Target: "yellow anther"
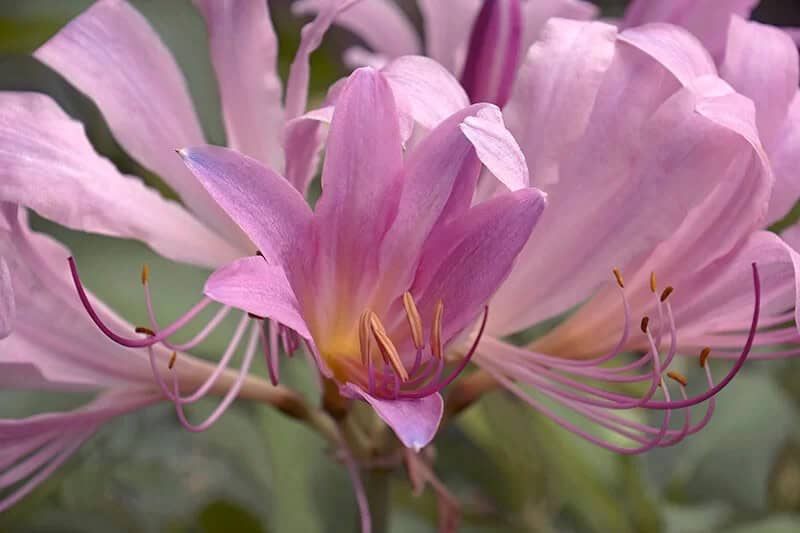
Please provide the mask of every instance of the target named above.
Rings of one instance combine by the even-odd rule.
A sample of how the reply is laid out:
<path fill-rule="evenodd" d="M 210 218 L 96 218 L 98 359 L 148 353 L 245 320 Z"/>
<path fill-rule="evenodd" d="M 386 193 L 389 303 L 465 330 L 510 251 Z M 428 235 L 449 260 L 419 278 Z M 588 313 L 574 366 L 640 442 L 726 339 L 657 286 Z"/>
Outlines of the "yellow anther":
<path fill-rule="evenodd" d="M 141 281 L 144 286 L 148 283 L 149 275 L 149 268 L 147 264 L 143 264 L 141 274 Z"/>
<path fill-rule="evenodd" d="M 442 322 L 444 306 L 441 299 L 436 302 L 434 309 L 434 313 L 430 339 L 431 343 L 431 349 L 433 354 L 437 359 L 441 359 L 443 355 L 442 342 Z"/>
<path fill-rule="evenodd" d="M 667 376 L 679 383 L 683 386 L 687 386 L 688 382 L 688 380 L 681 374 L 677 372 L 673 371 L 669 371 L 668 373 L 667 371 Z"/>
<path fill-rule="evenodd" d="M 168 370 L 172 370 L 176 361 L 177 355 L 178 354 L 174 351 L 173 351 L 169 360 L 168 365 Z"/>
<path fill-rule="evenodd" d="M 650 276 L 650 286 L 651 292 L 656 293 L 657 289 L 656 276 L 655 272 L 653 271 Z"/>
<path fill-rule="evenodd" d="M 371 349 L 369 318 L 372 311 L 366 310 L 361 316 L 359 320 L 359 341 L 362 364 L 366 366 L 370 357 L 370 347 Z"/>
<path fill-rule="evenodd" d="M 672 286 L 667 286 L 662 293 L 660 297 L 661 302 L 665 302 L 670 295 L 674 292 L 674 290 Z"/>
<path fill-rule="evenodd" d="M 406 313 L 414 344 L 417 349 L 422 349 L 424 346 L 424 338 L 421 318 L 410 291 L 403 294 L 403 303 Z"/>
<path fill-rule="evenodd" d="M 613 273 L 620 288 L 624 288 L 624 280 L 620 271 L 616 268 L 613 268 Z"/>
<path fill-rule="evenodd" d="M 135 332 L 138 333 L 145 334 L 149 336 L 155 336 L 156 334 L 153 330 L 147 327 L 141 326 L 139 326 L 135 328 Z"/>
<path fill-rule="evenodd" d="M 712 350 L 708 347 L 704 347 L 706 348 L 703 348 L 699 356 L 699 363 L 701 367 L 705 367 L 706 363 L 707 360 Z"/>
<path fill-rule="evenodd" d="M 378 317 L 374 312 L 369 312 L 369 324 L 376 341 L 385 361 L 391 365 L 397 374 L 401 381 L 407 381 L 409 377 L 407 371 L 403 365 L 399 353 L 389 337 L 383 325 Z"/>
<path fill-rule="evenodd" d="M 649 324 L 649 317 L 645 315 L 642 319 L 641 322 L 640 326 L 643 333 L 647 333 Z"/>

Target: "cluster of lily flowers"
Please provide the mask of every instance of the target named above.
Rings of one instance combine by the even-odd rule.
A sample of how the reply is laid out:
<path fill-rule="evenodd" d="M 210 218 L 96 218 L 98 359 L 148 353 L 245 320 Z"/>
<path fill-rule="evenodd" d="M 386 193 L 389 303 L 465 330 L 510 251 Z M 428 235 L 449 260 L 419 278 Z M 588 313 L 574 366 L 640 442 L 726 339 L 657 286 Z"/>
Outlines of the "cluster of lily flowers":
<path fill-rule="evenodd" d="M 145 19 L 123 0 L 99 0 L 39 48 L 34 55 L 94 101 L 121 147 L 174 190 L 181 202 L 166 199 L 95 152 L 82 127 L 45 94 L 0 92 L 0 386 L 17 389 L 95 392 L 95 398 L 79 409 L 0 421 L 0 510 L 11 507 L 47 477 L 108 420 L 159 402 L 172 402 L 182 424 L 192 432 L 208 429 L 237 397 L 262 402 L 314 427 L 333 442 L 352 475 L 365 532 L 371 525 L 359 471 L 372 460 L 347 437 L 348 412 L 364 401 L 397 437 L 382 454 L 402 452 L 413 482 L 428 482 L 451 508 L 442 528 L 454 527 L 455 503 L 421 452 L 445 421 L 493 389 L 504 388 L 573 433 L 611 450 L 633 454 L 678 443 L 710 423 L 717 395 L 749 361 L 798 355 L 796 315 L 799 226 L 777 234 L 766 229 L 786 216 L 800 195 L 800 107 L 797 47 L 790 32 L 747 20 L 757 1 L 634 0 L 621 20 L 600 21 L 593 5 L 577 0 L 419 0 L 426 42 L 392 0 L 302 0 L 292 4 L 298 15 L 310 15 L 284 87 L 276 71 L 277 43 L 265 0 L 195 0 L 206 23 L 229 148 L 207 146 L 177 63 Z M 85 289 L 76 258 L 53 238 L 28 228 L 27 210 L 72 229 L 141 241 L 168 259 L 213 270 L 195 306 L 168 326 L 159 321 L 146 267 L 141 274 L 149 324 L 130 325 Z M 354 72 L 330 88 L 321 107 L 308 109 L 309 58 L 333 23 L 350 29 L 369 47 L 349 49 L 344 59 Z M 303 351 L 320 376 L 320 408 L 280 383 L 279 356 Z M 240 316 L 227 348 L 215 364 L 189 355 L 231 314 Z M 700 392 L 687 392 L 688 379 L 672 364 L 683 355 L 695 358 L 706 383 Z M 184 408 L 209 394 L 223 397 L 217 408 L 201 422 L 190 422 Z M 210 308 L 218 309 L 193 338 L 181 343 L 171 340 Z M 555 326 L 521 346 L 509 337 L 544 322 Z M 321 161 L 321 195 L 313 210 L 306 198 Z M 258 353 L 266 359 L 269 382 L 249 373 Z M 661 416 L 653 425 L 627 414 L 640 409 Z M 717 358 L 733 360 L 721 378 L 710 369 Z M 238 372 L 228 368 L 239 351 L 243 358 Z"/>

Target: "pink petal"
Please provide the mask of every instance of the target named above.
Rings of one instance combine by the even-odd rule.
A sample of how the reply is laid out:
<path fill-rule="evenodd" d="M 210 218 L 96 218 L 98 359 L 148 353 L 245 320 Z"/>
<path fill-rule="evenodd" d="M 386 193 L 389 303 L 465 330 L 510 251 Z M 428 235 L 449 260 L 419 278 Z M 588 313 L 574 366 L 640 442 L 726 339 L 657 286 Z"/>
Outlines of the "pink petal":
<path fill-rule="evenodd" d="M 306 324 L 300 313 L 296 297 L 282 268 L 274 265 L 270 265 L 261 257 L 247 257 L 238 260 L 214 272 L 205 283 L 204 292 L 207 296 L 221 303 L 241 309 L 260 317 L 269 317 L 296 331 L 305 338 L 310 338 Z"/>
<path fill-rule="evenodd" d="M 359 37 L 376 52 L 391 58 L 412 54 L 418 54 L 421 50 L 420 40 L 414 27 L 403 12 L 393 0 L 361 0 L 339 14 L 336 20 L 337 24 L 351 31 Z M 320 13 L 325 3 L 325 0 L 298 0 L 291 5 L 293 13 L 301 15 Z"/>
<path fill-rule="evenodd" d="M 519 73 L 513 94 L 504 111 L 508 127 L 520 144 L 536 186 L 545 187 L 558 182 L 559 164 L 585 130 L 601 83 L 614 55 L 616 32 L 615 27 L 601 23 L 584 23 L 565 20 L 552 20 L 545 28 L 540 41 L 531 47 Z"/>
<path fill-rule="evenodd" d="M 725 46 L 730 15 L 735 14 L 747 18 L 754 7 L 758 4 L 759 0 L 634 0 L 627 9 L 623 23 L 623 27 L 639 26 L 651 22 L 665 22 L 681 26 L 687 29 L 699 38 L 714 57 L 718 59 L 722 56 Z"/>
<path fill-rule="evenodd" d="M 470 32 L 481 5 L 480 0 L 418 0 L 418 5 L 423 17 L 424 27 L 424 33 L 426 37 L 426 55 L 434 59 L 452 73 L 460 75 L 466 55 Z"/>
<path fill-rule="evenodd" d="M 322 176 L 322 194 L 317 204 L 315 217 L 320 233 L 320 263 L 328 279 L 337 279 L 336 285 L 355 291 L 359 286 L 369 286 L 377 274 L 375 257 L 369 250 L 377 250 L 381 238 L 390 222 L 391 206 L 396 200 L 391 192 L 399 186 L 402 166 L 402 146 L 397 112 L 392 91 L 385 77 L 375 69 L 361 68 L 352 74 L 343 88 L 336 104 L 327 144 Z"/>
<path fill-rule="evenodd" d="M 744 20 L 737 16 L 731 18 L 724 61 L 720 69 L 721 75 L 736 91 L 753 100 L 756 106 L 759 132 L 768 149 L 776 139 L 800 83 L 800 67 L 797 47 L 790 37 L 778 28 Z"/>
<path fill-rule="evenodd" d="M 784 217 L 792 208 L 800 196 L 800 174 L 798 170 L 800 166 L 800 92 L 796 92 L 782 127 L 770 149 L 769 154 L 775 176 L 775 184 L 770 201 L 766 224 L 774 223 Z"/>
<path fill-rule="evenodd" d="M 11 333 L 15 319 L 16 312 L 15 309 L 15 301 L 10 272 L 6 261 L 0 255 L 0 339 L 6 337 Z"/>
<path fill-rule="evenodd" d="M 145 19 L 125 2 L 118 0 L 100 0 L 70 23 L 35 52 L 35 57 L 57 71 L 96 103 L 115 137 L 125 150 L 144 166 L 156 173 L 176 191 L 189 208 L 215 229 L 232 236 L 238 233 L 213 201 L 180 163 L 173 152 L 177 148 L 202 144 L 204 140 L 185 82 L 172 56 Z"/>
<path fill-rule="evenodd" d="M 286 180 L 254 159 L 229 149 L 211 146 L 182 149 L 179 153 L 187 166 L 209 193 L 250 238 L 267 259 L 282 265 L 288 262 L 292 254 L 303 240 L 311 219 L 311 211 L 304 199 Z"/>
<path fill-rule="evenodd" d="M 538 0 L 523 2 L 523 9 L 524 31 L 522 48 L 523 56 L 531 45 L 541 38 L 541 33 L 547 23 L 554 18 L 580 20 L 590 20 L 596 18 L 599 11 L 597 7 L 589 2 L 578 0 Z"/>
<path fill-rule="evenodd" d="M 701 43 L 692 35 L 681 28 L 666 24 L 650 24 L 644 27 L 627 29 L 619 35 L 621 41 L 639 49 L 663 65 L 683 85 L 691 83 L 695 78 L 706 75 L 716 75 L 716 68 L 713 60 Z"/>
<path fill-rule="evenodd" d="M 427 319 L 433 315 L 434 306 L 440 298 L 444 304 L 444 339 L 448 340 L 471 322 L 508 275 L 520 251 L 527 241 L 545 206 L 545 196 L 537 189 L 523 189 L 518 191 L 500 195 L 476 206 L 447 224 L 437 228 L 425 246 L 411 290 L 417 301 L 421 315 Z"/>
<path fill-rule="evenodd" d="M 443 414 L 443 400 L 440 394 L 436 393 L 420 399 L 404 400 L 384 400 L 373 397 L 358 386 L 351 383 L 348 383 L 342 387 L 342 393 L 359 398 L 369 403 L 375 411 L 393 430 L 404 446 L 418 451 L 431 442 L 435 435 Z"/>
<path fill-rule="evenodd" d="M 283 125 L 282 92 L 281 81 L 277 72 L 277 59 L 278 43 L 264 0 L 227 1 L 211 0 L 194 0 L 207 22 L 212 63 L 216 71 L 229 146 L 261 161 L 272 168 L 279 169 L 283 168 L 283 155 L 281 147 L 281 137 Z"/>
<path fill-rule="evenodd" d="M 496 334 L 511 333 L 558 314 L 585 299 L 602 282 L 608 281 L 612 267 L 624 268 L 635 257 L 650 253 L 659 243 L 671 237 L 691 214 L 700 225 L 694 233 L 687 229 L 686 235 L 704 239 L 703 261 L 731 249 L 764 213 L 766 192 L 771 180 L 755 130 L 752 103 L 731 91 L 720 79 L 707 78 L 695 87 L 680 90 L 653 112 L 650 107 L 669 85 L 664 81 L 664 71 L 646 70 L 648 64 L 624 53 L 609 71 L 605 88 L 601 88 L 589 129 L 562 168 L 560 183 L 549 191 L 550 206 L 539 223 L 513 274 L 497 294 L 489 328 Z M 725 218 L 716 222 L 714 236 L 706 236 L 702 228 L 717 216 Z M 698 212 L 693 212 L 721 182 L 726 185 Z M 564 225 L 563 213 L 580 213 L 574 223 Z M 631 78 L 616 78 L 629 60 Z M 675 253 L 686 255 L 690 244 L 682 241 Z M 627 109 L 624 116 L 619 115 L 617 104 Z M 747 205 L 737 201 L 748 197 Z"/>
<path fill-rule="evenodd" d="M 511 133 L 506 129 L 501 112 L 498 108 L 492 105 L 486 105 L 474 116 L 468 116 L 460 126 L 462 132 L 472 143 L 480 160 L 493 175 L 510 190 L 515 191 L 528 186 L 529 182 L 528 168 L 522 151 Z"/>
<path fill-rule="evenodd" d="M 121 175 L 110 162 L 96 153 L 87 139 L 82 125 L 65 114 L 50 97 L 36 93 L 3 92 L 0 96 L 0 198 L 30 207 L 43 216 L 70 228 L 108 235 L 141 240 L 166 257 L 207 267 L 216 267 L 240 255 L 235 247 L 201 223 L 178 204 L 163 198 L 154 190 L 147 187 L 139 179 Z"/>
<path fill-rule="evenodd" d="M 382 70 L 395 95 L 400 112 L 409 116 L 426 129 L 432 129 L 449 116 L 469 105 L 469 99 L 456 78 L 436 62 L 427 57 L 417 56 L 404 56 L 389 62 Z"/>

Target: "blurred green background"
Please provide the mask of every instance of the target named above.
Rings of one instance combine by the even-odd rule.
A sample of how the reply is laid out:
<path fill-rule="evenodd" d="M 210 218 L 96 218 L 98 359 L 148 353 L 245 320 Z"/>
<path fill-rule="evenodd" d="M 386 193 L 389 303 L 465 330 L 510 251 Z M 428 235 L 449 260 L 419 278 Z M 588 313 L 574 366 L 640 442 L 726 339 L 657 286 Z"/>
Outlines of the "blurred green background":
<path fill-rule="evenodd" d="M 701 533 L 705 532 L 776 533 L 800 531 L 800 434 L 797 423 L 800 404 L 800 362 L 749 363 L 747 370 L 720 395 L 717 413 L 707 430 L 677 446 L 638 457 L 621 457 L 584 443 L 502 393 L 492 393 L 442 432 L 436 443 L 436 471 L 463 503 L 463 531 L 622 532 Z M 208 432 L 193 435 L 180 426 L 170 405 L 158 406 L 109 423 L 45 484 L 0 518 L 1 532 L 225 532 L 357 532 L 357 512 L 347 475 L 318 436 L 266 407 L 239 402 Z M 123 171 L 144 176 L 151 184 L 158 184 L 117 147 L 94 106 L 56 75 L 30 58 L 28 54 L 90 3 L 86 0 L 0 0 L 0 89 L 44 91 L 54 96 L 69 113 L 84 121 L 98 151 L 111 158 Z M 197 296 L 207 272 L 168 263 L 137 243 L 77 234 L 36 219 L 35 226 L 59 236 L 77 255 L 87 285 L 130 320 L 138 323 L 146 319 L 138 279 L 141 264 L 147 261 L 161 316 L 176 316 Z M 215 83 L 205 46 L 205 28 L 188 0 L 132 0 L 174 52 L 189 81 L 195 104 L 210 142 L 224 144 Z M 418 499 L 412 497 L 407 480 L 398 472 L 391 482 L 392 533 L 434 531 L 436 504 L 430 492 Z M 312 86 L 318 95 L 345 72 L 337 58 L 355 39 L 343 30 L 332 30 L 313 60 Z M 52 407 L 64 408 L 81 400 L 52 394 L 0 391 L 0 416 L 17 416 Z M 300 22 L 289 17 L 288 1 L 272 0 L 272 10 L 281 41 L 281 68 L 284 75 L 297 44 Z M 781 25 L 800 25 L 800 6 L 792 0 L 776 0 L 762 4 L 755 17 Z M 310 392 L 313 378 L 301 358 L 283 362 L 284 382 Z M 223 331 L 204 347 L 204 356 L 217 355 L 226 338 Z M 626 2 L 598 2 L 607 16 L 619 16 Z M 210 407 L 203 404 L 189 413 L 200 418 Z M 404 3 L 411 17 L 420 21 L 412 1 Z"/>

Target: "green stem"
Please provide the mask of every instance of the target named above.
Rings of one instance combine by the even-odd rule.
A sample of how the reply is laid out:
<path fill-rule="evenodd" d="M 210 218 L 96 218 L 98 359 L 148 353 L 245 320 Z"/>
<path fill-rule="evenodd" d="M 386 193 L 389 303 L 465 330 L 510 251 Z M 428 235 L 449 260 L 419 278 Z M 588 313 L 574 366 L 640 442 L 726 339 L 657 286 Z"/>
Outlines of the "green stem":
<path fill-rule="evenodd" d="M 365 470 L 363 480 L 368 500 L 372 524 L 372 533 L 388 533 L 389 529 L 390 507 L 390 491 L 391 471 L 386 469 L 378 468 Z"/>

